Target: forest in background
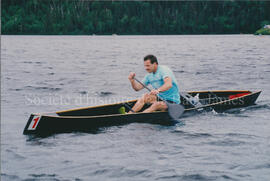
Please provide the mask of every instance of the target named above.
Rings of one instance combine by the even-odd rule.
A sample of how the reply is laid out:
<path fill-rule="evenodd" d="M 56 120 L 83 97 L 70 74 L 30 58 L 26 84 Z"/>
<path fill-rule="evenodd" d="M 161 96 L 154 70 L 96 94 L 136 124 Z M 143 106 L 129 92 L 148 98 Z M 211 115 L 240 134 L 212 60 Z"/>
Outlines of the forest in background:
<path fill-rule="evenodd" d="M 94 34 L 101 35 L 109 35 L 113 34 L 126 35 L 143 35 L 188 34 L 226 34 L 253 33 L 265 24 L 270 24 L 270 1 L 94 1 L 78 0 L 74 1 L 70 0 L 1 0 L 1 34 L 26 35 L 90 35 Z"/>

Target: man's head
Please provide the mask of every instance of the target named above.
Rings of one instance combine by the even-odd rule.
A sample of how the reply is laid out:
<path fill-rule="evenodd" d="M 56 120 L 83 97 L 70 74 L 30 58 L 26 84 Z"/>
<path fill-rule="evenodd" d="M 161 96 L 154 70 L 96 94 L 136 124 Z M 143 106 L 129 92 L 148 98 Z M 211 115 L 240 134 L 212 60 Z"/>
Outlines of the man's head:
<path fill-rule="evenodd" d="M 148 55 L 144 57 L 144 66 L 146 71 L 150 73 L 155 72 L 156 72 L 158 66 L 158 62 L 156 57 L 153 55 Z"/>

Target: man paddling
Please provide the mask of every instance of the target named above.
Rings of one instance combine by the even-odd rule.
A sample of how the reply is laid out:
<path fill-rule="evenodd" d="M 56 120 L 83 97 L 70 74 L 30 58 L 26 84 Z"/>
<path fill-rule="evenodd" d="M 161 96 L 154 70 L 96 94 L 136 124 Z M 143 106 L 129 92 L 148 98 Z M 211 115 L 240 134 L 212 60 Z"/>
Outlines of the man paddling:
<path fill-rule="evenodd" d="M 145 76 L 142 82 L 145 85 L 151 84 L 154 89 L 149 93 L 145 94 L 140 98 L 138 100 L 132 109 L 135 112 L 139 112 L 146 103 L 150 103 L 152 105 L 147 109 L 142 112 L 151 112 L 159 110 L 164 111 L 168 109 L 167 104 L 163 101 L 159 101 L 158 97 L 170 103 L 180 104 L 180 98 L 178 85 L 175 77 L 172 71 L 166 66 L 162 65 L 158 65 L 157 58 L 153 55 L 148 55 L 144 57 L 144 64 L 145 70 L 149 73 L 145 75 Z M 135 80 L 135 73 L 131 72 L 128 77 L 134 90 L 138 91 L 144 88 L 142 85 Z M 129 113 L 133 113 L 130 110 Z"/>

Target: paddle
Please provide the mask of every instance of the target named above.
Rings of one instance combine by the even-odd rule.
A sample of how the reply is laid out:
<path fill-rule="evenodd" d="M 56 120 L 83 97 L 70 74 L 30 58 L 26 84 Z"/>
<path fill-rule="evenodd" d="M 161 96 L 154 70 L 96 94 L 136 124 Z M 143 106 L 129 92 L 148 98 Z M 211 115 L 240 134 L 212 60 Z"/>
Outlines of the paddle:
<path fill-rule="evenodd" d="M 168 112 L 170 117 L 174 120 L 175 120 L 179 119 L 181 115 L 182 115 L 184 111 L 184 107 L 183 106 L 179 104 L 175 104 L 167 102 L 167 101 L 160 98 L 161 97 L 157 95 L 157 96 L 159 99 L 160 100 L 165 102 L 168 107 Z M 151 92 L 151 89 L 150 89 L 141 82 L 134 77 L 134 81 L 135 80 L 139 83 L 150 92 Z"/>

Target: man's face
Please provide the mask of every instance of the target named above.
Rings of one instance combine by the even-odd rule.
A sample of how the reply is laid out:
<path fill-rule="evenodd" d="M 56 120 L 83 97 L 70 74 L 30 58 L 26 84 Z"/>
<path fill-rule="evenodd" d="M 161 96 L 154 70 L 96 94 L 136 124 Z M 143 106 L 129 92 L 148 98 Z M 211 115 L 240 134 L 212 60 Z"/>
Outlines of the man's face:
<path fill-rule="evenodd" d="M 144 66 L 146 71 L 150 73 L 154 72 L 157 65 L 156 63 L 151 64 L 151 61 L 150 60 L 146 60 L 145 62 L 144 60 Z"/>

